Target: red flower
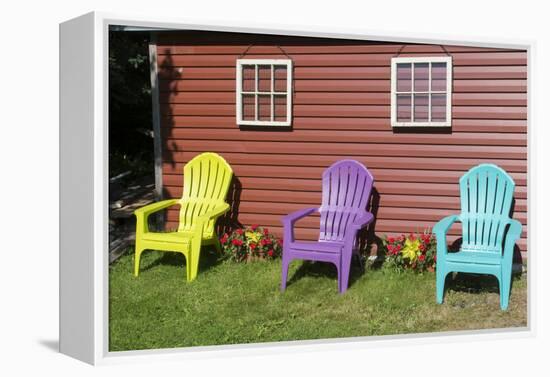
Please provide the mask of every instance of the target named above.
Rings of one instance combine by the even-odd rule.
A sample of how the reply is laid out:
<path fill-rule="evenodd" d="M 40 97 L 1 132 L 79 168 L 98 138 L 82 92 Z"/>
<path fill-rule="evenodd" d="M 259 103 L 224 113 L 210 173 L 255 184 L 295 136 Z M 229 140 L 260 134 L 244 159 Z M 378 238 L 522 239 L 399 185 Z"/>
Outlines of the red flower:
<path fill-rule="evenodd" d="M 420 244 L 419 246 L 419 250 L 423 252 L 426 250 L 426 246 L 424 244 Z"/>
<path fill-rule="evenodd" d="M 425 259 L 425 255 L 420 255 L 418 259 L 419 259 L 419 261 L 423 262 Z"/>
<path fill-rule="evenodd" d="M 251 230 L 254 231 L 258 228 L 258 225 L 257 224 L 253 224 L 252 226 L 251 224 Z"/>
<path fill-rule="evenodd" d="M 416 238 L 414 234 L 412 233 L 410 233 L 409 238 L 411 241 L 414 241 Z"/>
<path fill-rule="evenodd" d="M 240 228 L 236 230 L 236 233 L 240 235 L 244 234 L 243 233 L 243 230 Z"/>
<path fill-rule="evenodd" d="M 394 249 L 394 246 L 392 245 L 388 245 L 388 246 L 387 248 L 390 253 L 393 253 Z"/>
<path fill-rule="evenodd" d="M 233 245 L 236 246 L 241 246 L 243 244 L 242 240 L 237 239 L 233 239 L 232 242 Z"/>
<path fill-rule="evenodd" d="M 266 234 L 266 237 L 269 233 L 269 232 L 268 228 L 263 228 L 263 232 L 265 236 Z"/>
<path fill-rule="evenodd" d="M 257 245 L 258 244 L 253 243 L 250 243 L 249 246 L 251 250 L 252 250 L 256 249 Z"/>
<path fill-rule="evenodd" d="M 396 250 L 399 251 L 402 249 L 402 245 L 398 245 L 400 244 L 396 245 Z"/>
<path fill-rule="evenodd" d="M 390 243 L 394 243 L 395 242 L 395 238 L 393 237 L 388 237 L 388 240 L 386 240 Z"/>
<path fill-rule="evenodd" d="M 280 246 L 282 247 L 283 245 L 283 240 L 281 239 L 280 238 L 277 242 L 279 245 Z"/>
<path fill-rule="evenodd" d="M 269 257 L 273 257 L 274 253 L 273 250 L 270 249 L 267 253 Z"/>

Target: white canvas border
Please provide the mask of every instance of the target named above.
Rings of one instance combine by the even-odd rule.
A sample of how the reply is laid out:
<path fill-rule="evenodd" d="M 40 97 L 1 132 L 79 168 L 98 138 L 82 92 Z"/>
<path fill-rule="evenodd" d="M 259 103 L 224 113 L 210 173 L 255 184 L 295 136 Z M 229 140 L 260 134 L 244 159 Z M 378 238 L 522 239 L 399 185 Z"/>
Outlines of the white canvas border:
<path fill-rule="evenodd" d="M 536 254 L 531 252 L 534 211 L 533 166 L 531 160 L 534 136 L 532 124 L 534 112 L 532 99 L 535 43 L 531 40 L 489 39 L 468 37 L 468 42 L 459 37 L 420 33 L 390 33 L 377 31 L 339 28 L 336 32 L 327 32 L 324 28 L 309 26 L 270 25 L 250 23 L 234 23 L 222 21 L 206 24 L 199 20 L 189 20 L 93 12 L 86 16 L 93 17 L 95 26 L 94 35 L 94 136 L 93 140 L 94 160 L 94 205 L 92 214 L 94 222 L 94 237 L 93 276 L 93 290 L 94 320 L 93 339 L 81 339 L 93 344 L 94 353 L 91 360 L 83 360 L 95 364 L 111 364 L 165 360 L 200 359 L 214 357 L 225 357 L 311 351 L 327 351 L 361 349 L 376 347 L 405 346 L 412 340 L 418 345 L 456 342 L 486 341 L 532 337 L 536 334 L 535 309 L 533 279 L 533 268 L 528 268 L 528 327 L 517 329 L 487 330 L 374 337 L 364 337 L 270 343 L 181 348 L 138 351 L 108 352 L 108 263 L 107 252 L 108 228 L 107 224 L 108 186 L 107 181 L 108 161 L 108 66 L 105 58 L 108 47 L 108 25 L 124 25 L 140 27 L 258 33 L 350 39 L 442 44 L 457 44 L 469 46 L 526 49 L 528 53 L 528 247 L 528 258 L 530 266 L 536 266 Z M 61 232 L 70 231 L 65 227 Z"/>

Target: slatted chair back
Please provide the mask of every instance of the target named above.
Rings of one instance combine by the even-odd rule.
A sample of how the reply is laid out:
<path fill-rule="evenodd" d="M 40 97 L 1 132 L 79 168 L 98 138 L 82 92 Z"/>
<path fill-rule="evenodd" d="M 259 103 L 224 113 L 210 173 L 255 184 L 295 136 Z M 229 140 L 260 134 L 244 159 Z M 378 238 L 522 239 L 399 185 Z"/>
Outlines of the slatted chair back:
<path fill-rule="evenodd" d="M 469 170 L 460 180 L 461 209 L 462 231 L 463 238 L 462 243 L 462 250 L 501 253 L 504 233 L 506 226 L 505 221 L 509 219 L 515 184 L 512 178 L 501 168 L 493 164 L 481 164 Z"/>
<path fill-rule="evenodd" d="M 324 171 L 322 179 L 323 185 L 322 200 L 322 204 L 319 211 L 321 216 L 320 223 L 320 232 L 319 241 L 343 241 L 346 230 L 349 224 L 353 223 L 356 217 L 363 215 L 366 211 L 369 198 L 374 180 L 372 175 L 364 165 L 354 160 L 342 160 L 332 165 Z"/>
<path fill-rule="evenodd" d="M 184 166 L 184 179 L 183 194 L 180 202 L 181 206 L 180 211 L 178 231 L 191 231 L 194 226 L 195 219 L 203 214 L 224 203 L 233 176 L 233 172 L 230 166 L 222 157 L 215 153 L 204 153 L 195 157 Z M 211 220 L 204 226 L 204 232 L 205 236 L 214 234 L 215 221 Z"/>

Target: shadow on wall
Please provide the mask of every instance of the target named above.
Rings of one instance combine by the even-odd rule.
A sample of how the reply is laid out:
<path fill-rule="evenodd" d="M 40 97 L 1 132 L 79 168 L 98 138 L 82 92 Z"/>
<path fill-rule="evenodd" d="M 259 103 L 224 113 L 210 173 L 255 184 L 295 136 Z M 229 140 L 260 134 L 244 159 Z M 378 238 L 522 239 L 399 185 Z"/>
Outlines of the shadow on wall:
<path fill-rule="evenodd" d="M 174 67 L 174 60 L 168 48 L 161 52 L 162 56 L 162 60 L 159 65 L 158 70 L 159 103 L 161 130 L 161 141 L 162 159 L 161 163 L 165 166 L 169 165 L 173 169 L 178 168 L 183 175 L 184 162 L 189 158 L 182 156 L 184 151 L 180 149 L 176 140 L 171 139 L 172 131 L 176 125 L 175 120 L 177 116 L 174 110 L 174 105 L 171 94 L 178 90 L 178 80 L 182 79 L 183 75 L 179 70 Z M 238 219 L 240 200 L 242 189 L 242 185 L 240 179 L 234 175 L 227 196 L 227 201 L 230 206 L 230 211 L 218 219 L 217 228 L 218 234 L 222 234 L 231 230 L 242 226 Z M 174 191 L 163 185 L 162 198 L 167 198 L 174 197 Z M 164 227 L 166 229 L 166 223 Z"/>
<path fill-rule="evenodd" d="M 169 49 L 162 51 L 163 57 L 161 63 L 155 62 L 158 66 L 158 79 L 157 83 L 159 91 L 159 101 L 160 121 L 162 160 L 163 164 L 169 163 L 175 169 L 178 159 L 176 155 L 179 152 L 177 142 L 169 138 L 175 126 L 175 116 L 173 99 L 171 94 L 177 91 L 178 81 L 184 77 L 181 72 L 173 67 L 174 63 L 172 56 Z M 167 194 L 166 190 L 163 191 L 163 197 Z M 183 174 L 183 166 L 181 170 Z"/>
<path fill-rule="evenodd" d="M 241 228 L 243 226 L 238 219 L 239 209 L 241 197 L 242 187 L 241 181 L 238 177 L 234 175 L 227 195 L 226 201 L 230 206 L 230 210 L 222 217 L 218 220 L 217 227 L 217 231 L 219 235 L 230 231 L 237 228 Z"/>
<path fill-rule="evenodd" d="M 405 127 L 393 127 L 392 129 L 393 133 L 398 134 L 452 134 L 452 127 L 416 127 L 409 126 Z"/>
<path fill-rule="evenodd" d="M 374 219 L 368 227 L 362 229 L 359 233 L 358 238 L 361 251 L 362 250 L 366 250 L 367 257 L 371 255 L 377 255 L 383 250 L 381 246 L 381 239 L 377 237 L 375 231 L 378 214 L 379 207 L 380 203 L 380 195 L 378 191 L 375 186 L 373 186 L 369 203 L 367 210 L 373 214 Z"/>

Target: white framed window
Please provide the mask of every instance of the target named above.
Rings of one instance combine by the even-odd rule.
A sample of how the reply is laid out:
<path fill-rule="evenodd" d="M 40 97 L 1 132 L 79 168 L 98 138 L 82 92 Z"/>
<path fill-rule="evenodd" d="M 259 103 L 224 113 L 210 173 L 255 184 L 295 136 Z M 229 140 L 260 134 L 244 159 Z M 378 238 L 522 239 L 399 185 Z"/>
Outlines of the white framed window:
<path fill-rule="evenodd" d="M 451 127 L 452 71 L 452 57 L 398 57 L 391 60 L 391 127 Z"/>
<path fill-rule="evenodd" d="M 292 92 L 292 61 L 288 59 L 237 59 L 236 74 L 237 83 L 236 87 L 237 125 L 265 126 L 291 126 Z"/>

